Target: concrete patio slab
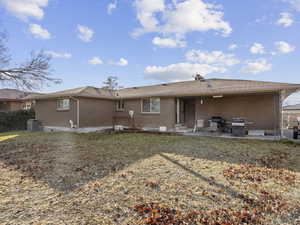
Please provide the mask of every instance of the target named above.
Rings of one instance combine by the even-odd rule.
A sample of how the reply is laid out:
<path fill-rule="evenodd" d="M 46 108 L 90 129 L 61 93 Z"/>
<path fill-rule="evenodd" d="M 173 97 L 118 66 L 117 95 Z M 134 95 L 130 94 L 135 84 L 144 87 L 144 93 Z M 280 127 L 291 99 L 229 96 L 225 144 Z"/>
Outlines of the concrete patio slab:
<path fill-rule="evenodd" d="M 43 131 L 48 132 L 67 132 L 84 133 L 99 132 L 103 132 L 112 130 L 114 128 L 109 126 L 105 127 L 96 127 L 78 128 L 74 128 L 62 127 L 46 126 L 47 127 L 43 127 Z"/>
<path fill-rule="evenodd" d="M 243 137 L 241 137 L 231 136 L 233 135 L 229 133 L 211 132 L 197 132 L 195 133 L 185 133 L 182 135 L 189 136 L 194 136 L 211 137 L 227 138 L 232 139 L 246 139 L 263 140 L 268 140 L 272 141 L 279 140 L 282 138 L 279 136 L 253 136 L 247 135 Z"/>

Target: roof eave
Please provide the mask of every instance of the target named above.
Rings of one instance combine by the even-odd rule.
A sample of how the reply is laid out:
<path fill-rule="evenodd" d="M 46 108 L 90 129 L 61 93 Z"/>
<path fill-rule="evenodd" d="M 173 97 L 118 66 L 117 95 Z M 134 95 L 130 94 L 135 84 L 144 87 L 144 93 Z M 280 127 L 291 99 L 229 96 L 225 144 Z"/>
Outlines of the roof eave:
<path fill-rule="evenodd" d="M 115 98 L 116 97 L 112 97 L 100 96 L 99 97 L 93 96 L 86 96 L 76 95 L 72 95 L 68 94 L 70 95 L 63 95 L 47 96 L 39 96 L 31 99 L 34 100 L 46 100 L 62 98 L 69 98 L 73 97 L 78 98 L 86 98 L 101 99 L 114 100 Z"/>
<path fill-rule="evenodd" d="M 236 95 L 251 94 L 274 93 L 278 93 L 281 89 L 276 89 L 271 90 L 262 90 L 256 91 L 258 90 L 250 91 L 252 90 L 244 91 L 222 91 L 224 92 L 218 91 L 214 91 L 202 93 L 177 93 L 173 94 L 167 93 L 162 94 L 142 95 L 133 95 L 131 96 L 127 95 L 121 96 L 123 95 L 118 96 L 117 99 L 135 99 L 139 98 L 156 97 L 202 97 L 220 95 Z"/>

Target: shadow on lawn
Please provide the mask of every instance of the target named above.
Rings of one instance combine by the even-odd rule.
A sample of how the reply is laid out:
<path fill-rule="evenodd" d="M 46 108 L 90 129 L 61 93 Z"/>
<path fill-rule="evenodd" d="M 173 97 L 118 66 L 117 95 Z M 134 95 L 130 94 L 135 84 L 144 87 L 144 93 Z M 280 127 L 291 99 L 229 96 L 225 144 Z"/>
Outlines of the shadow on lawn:
<path fill-rule="evenodd" d="M 247 140 L 232 140 L 213 138 L 153 135 L 143 134 L 86 134 L 56 133 L 38 133 L 36 134 L 26 134 L 15 139 L 6 141 L 0 143 L 0 159 L 1 167 L 5 167 L 19 171 L 24 175 L 48 184 L 52 188 L 62 191 L 71 191 L 93 180 L 97 180 L 124 168 L 140 160 L 148 158 L 156 154 L 159 154 L 166 159 L 170 161 L 171 159 L 161 153 L 170 153 L 187 156 L 193 158 L 198 158 L 216 161 L 225 161 L 230 163 L 241 164 L 247 163 L 252 164 L 261 163 L 261 166 L 265 166 L 263 161 L 259 162 L 259 159 L 264 159 L 264 157 L 271 157 L 269 163 L 275 167 L 288 169 L 300 172 L 299 167 L 293 167 L 293 165 L 298 163 L 300 158 L 300 148 L 276 142 L 271 142 Z M 224 189 L 224 185 L 213 182 L 206 177 L 193 171 L 188 171 L 193 175 L 220 188 Z M 282 154 L 274 162 L 274 152 Z M 177 162 L 171 161 L 185 170 L 190 170 Z M 230 195 L 238 197 L 237 193 L 231 192 Z"/>
<path fill-rule="evenodd" d="M 216 181 L 209 178 L 183 165 L 177 161 L 174 160 L 162 153 L 159 154 L 159 155 L 168 161 L 178 166 L 184 170 L 188 172 L 192 175 L 209 184 L 218 188 L 219 188 L 229 195 L 234 198 L 238 198 L 248 203 L 253 201 L 253 200 L 245 196 L 238 193 L 231 188 L 227 186 L 227 187 L 224 185 L 217 182 Z"/>

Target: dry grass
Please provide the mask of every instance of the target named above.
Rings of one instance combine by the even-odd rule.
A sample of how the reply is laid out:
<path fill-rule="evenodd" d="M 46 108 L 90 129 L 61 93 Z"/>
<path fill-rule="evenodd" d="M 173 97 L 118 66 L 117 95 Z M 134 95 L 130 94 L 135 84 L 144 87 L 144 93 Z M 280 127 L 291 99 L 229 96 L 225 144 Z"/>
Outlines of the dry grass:
<path fill-rule="evenodd" d="M 139 134 L 85 134 L 55 133 L 18 133 L 18 137 L 0 143 L 0 224 L 219 224 L 251 224 L 299 224 L 300 214 L 299 204 L 300 198 L 300 146 L 288 143 L 248 140 L 235 140 L 199 137 L 168 136 Z M 169 218 L 175 219 L 171 223 Z"/>

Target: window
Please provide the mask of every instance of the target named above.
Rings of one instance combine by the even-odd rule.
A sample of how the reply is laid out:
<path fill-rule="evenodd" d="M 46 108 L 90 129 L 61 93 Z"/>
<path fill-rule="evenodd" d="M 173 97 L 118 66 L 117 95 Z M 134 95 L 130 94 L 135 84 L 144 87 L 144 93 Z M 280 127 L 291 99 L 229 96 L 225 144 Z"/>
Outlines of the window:
<path fill-rule="evenodd" d="M 160 98 L 144 98 L 146 99 L 142 99 L 142 106 L 141 108 L 143 113 L 160 113 Z"/>
<path fill-rule="evenodd" d="M 23 107 L 24 110 L 30 110 L 32 106 L 31 102 L 26 102 Z"/>
<path fill-rule="evenodd" d="M 118 100 L 116 103 L 116 111 L 124 111 L 125 105 L 124 106 L 124 101 L 122 100 Z"/>
<path fill-rule="evenodd" d="M 57 102 L 57 110 L 69 110 L 70 108 L 70 99 L 58 99 Z"/>

